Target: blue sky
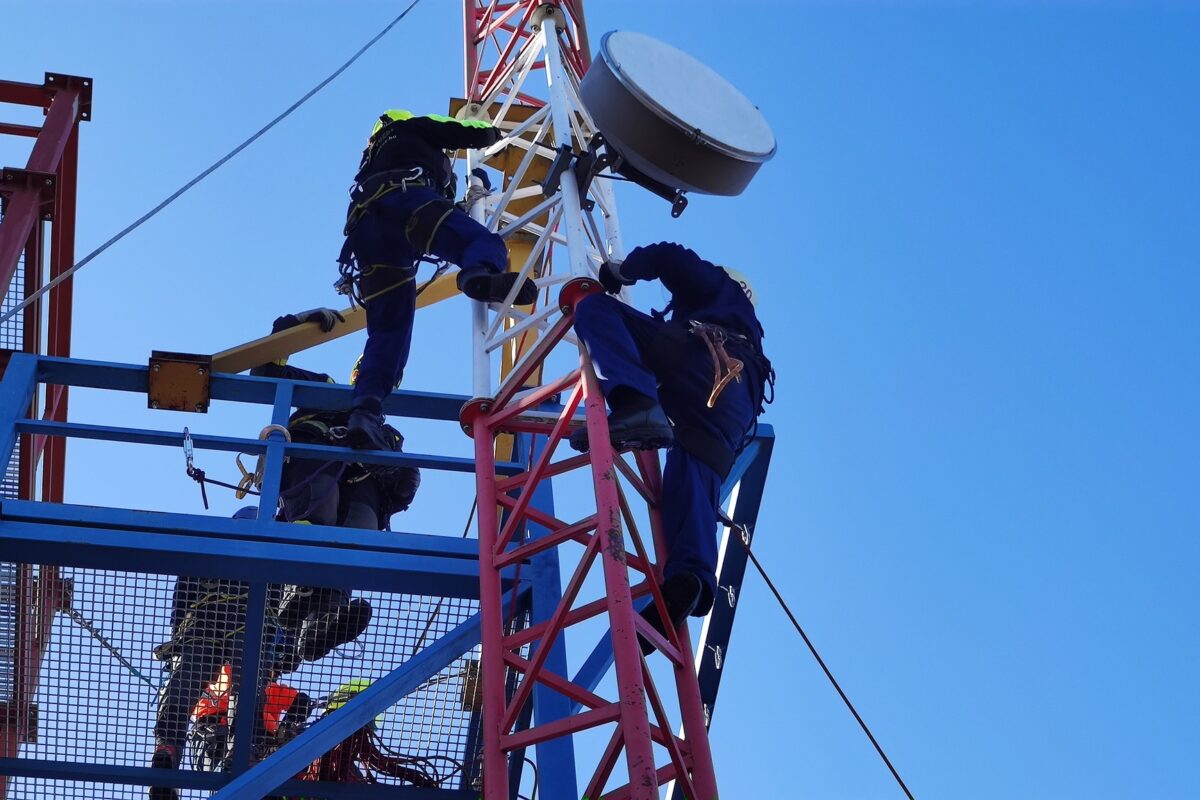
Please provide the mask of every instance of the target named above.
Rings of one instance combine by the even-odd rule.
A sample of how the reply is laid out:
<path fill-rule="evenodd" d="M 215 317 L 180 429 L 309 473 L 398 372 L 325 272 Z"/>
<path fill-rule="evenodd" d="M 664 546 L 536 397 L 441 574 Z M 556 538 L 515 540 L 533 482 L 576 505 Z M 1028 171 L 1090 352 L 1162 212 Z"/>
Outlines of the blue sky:
<path fill-rule="evenodd" d="M 754 277 L 780 397 L 766 416 L 779 435 L 755 548 L 918 798 L 1188 798 L 1200 796 L 1196 772 L 1197 568 L 1198 244 L 1200 10 L 1188 3 L 590 2 L 592 41 L 611 28 L 640 30 L 690 52 L 726 76 L 764 110 L 780 148 L 741 198 L 696 198 L 678 221 L 661 201 L 626 190 L 618 193 L 626 245 L 672 238 Z M 262 334 L 276 314 L 330 302 L 346 190 L 374 115 L 391 105 L 440 112 L 462 88 L 460 3 L 428 0 L 355 67 L 270 135 L 80 273 L 76 286 L 75 355 L 143 364 L 151 349 L 211 352 Z M 398 12 L 399 2 L 0 2 L 0 76 L 39 83 L 45 69 L 95 78 L 94 120 L 82 128 L 79 253 L 98 245 L 292 102 Z M 713 749 L 725 798 L 897 798 L 900 793 L 756 576 L 749 576 L 716 714 Z M 130 453 L 126 476 L 97 482 L 113 462 L 97 448 L 72 443 L 68 500 L 200 512 L 178 453 Z M 422 316 L 406 380 L 411 388 L 467 393 L 470 385 L 466 304 L 456 301 Z M 77 419 L 245 434 L 262 421 L 253 415 L 155 415 L 81 391 L 72 410 Z M 466 517 L 438 514 L 471 486 L 447 481 L 420 498 L 401 527 L 451 533 Z M 296 362 L 344 375 L 362 340 L 335 343 Z M 425 449 L 466 454 L 466 438 L 414 425 L 410 438 Z M 658 288 L 638 288 L 642 305 L 662 304 Z M 21 165 L 25 155 L 0 148 L 0 161 Z"/>

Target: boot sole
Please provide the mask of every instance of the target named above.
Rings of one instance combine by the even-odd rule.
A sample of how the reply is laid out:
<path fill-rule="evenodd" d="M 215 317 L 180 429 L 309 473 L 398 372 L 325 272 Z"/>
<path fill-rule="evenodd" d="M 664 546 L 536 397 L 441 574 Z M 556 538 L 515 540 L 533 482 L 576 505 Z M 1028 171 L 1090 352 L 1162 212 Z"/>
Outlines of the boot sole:
<path fill-rule="evenodd" d="M 673 433 L 664 434 L 661 428 L 643 428 L 627 430 L 623 432 L 620 440 L 612 440 L 612 445 L 615 450 L 620 451 L 631 449 L 636 450 L 657 450 L 671 447 L 675 441 Z M 570 447 L 578 452 L 585 453 L 590 451 L 590 442 L 584 437 L 581 442 L 569 437 L 568 442 Z"/>
<path fill-rule="evenodd" d="M 671 447 L 674 443 L 674 435 L 668 430 L 665 434 L 660 427 L 648 427 L 646 428 L 633 428 L 621 432 L 620 439 L 613 438 L 613 447 L 618 450 L 630 449 L 641 450 L 655 450 Z"/>

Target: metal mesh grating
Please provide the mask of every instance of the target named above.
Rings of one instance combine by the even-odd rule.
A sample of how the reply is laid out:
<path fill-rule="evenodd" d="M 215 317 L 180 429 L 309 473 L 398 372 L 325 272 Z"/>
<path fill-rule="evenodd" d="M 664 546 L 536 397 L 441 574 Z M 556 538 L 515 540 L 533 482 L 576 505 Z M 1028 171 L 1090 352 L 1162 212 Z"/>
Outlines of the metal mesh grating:
<path fill-rule="evenodd" d="M 156 717 L 166 679 L 179 680 L 190 664 L 195 686 L 217 679 L 221 662 L 240 666 L 245 620 L 246 585 L 228 581 L 203 581 L 156 574 L 62 568 L 70 608 L 56 614 L 36 694 L 39 720 L 36 742 L 21 745 L 21 758 L 127 767 L 148 765 L 155 748 Z M 337 705 L 337 691 L 358 680 L 360 686 L 381 678 L 474 614 L 478 606 L 476 601 L 378 592 L 353 592 L 354 598 L 371 604 L 370 624 L 357 639 L 312 662 L 286 664 L 296 641 L 280 627 L 278 585 L 269 594 L 259 686 L 291 687 L 312 699 L 313 713 L 299 720 L 298 729 Z M 477 774 L 478 744 L 472 735 L 477 686 L 471 665 L 478 660 L 478 647 L 461 656 L 377 718 L 374 745 L 382 753 L 405 761 L 446 788 L 458 788 L 471 783 L 462 776 Z M 191 689 L 171 706 L 178 720 L 181 707 L 188 729 L 181 768 L 196 769 L 206 753 L 228 753 L 229 740 L 217 726 L 196 723 L 227 722 L 219 706 L 216 716 L 194 716 L 199 693 Z M 18 778 L 13 783 L 11 798 L 144 798 L 146 788 Z M 265 731 L 279 715 L 265 714 L 254 739 L 255 757 L 267 757 L 291 728 L 285 722 L 271 732 Z M 176 654 L 172 674 L 152 654 L 155 647 L 170 640 L 191 655 Z M 408 781 L 373 770 L 378 783 L 399 784 Z M 188 610 L 171 617 L 178 588 Z M 207 798 L 208 791 L 182 791 L 181 798 Z M 16 610 L 0 604 L 0 637 L 4 636 L 5 609 Z M 178 736 L 169 723 L 158 732 Z M 215 648 L 200 643 L 222 640 Z M 0 576 L 13 575 L 12 564 Z"/>
<path fill-rule="evenodd" d="M 7 498 L 18 498 L 20 493 L 20 454 L 21 442 L 19 438 L 14 442 L 13 451 L 3 475 L 0 479 L 0 497 Z"/>
<path fill-rule="evenodd" d="M 0 313 L 6 313 L 17 306 L 25 298 L 25 255 L 23 250 L 17 263 L 13 277 L 0 302 Z M 24 321 L 24 311 L 20 311 L 0 325 L 0 348 L 20 351 L 24 349 L 24 339 L 23 335 Z M 0 211 L 0 221 L 4 214 Z"/>
<path fill-rule="evenodd" d="M 17 573 L 15 564 L 8 562 L 0 562 L 0 702 L 8 701 L 12 696 L 14 687 L 16 644 L 16 585 Z"/>
<path fill-rule="evenodd" d="M 23 250 L 17 263 L 13 277 L 0 303 L 0 314 L 6 313 L 18 305 L 25 298 L 25 255 Z M 25 351 L 24 332 L 24 310 L 0 324 L 0 348 L 17 351 Z M 0 497 L 15 498 L 19 496 L 19 465 L 20 441 L 18 440 L 3 474 L 0 478 Z M 0 221 L 4 214 L 0 211 Z"/>

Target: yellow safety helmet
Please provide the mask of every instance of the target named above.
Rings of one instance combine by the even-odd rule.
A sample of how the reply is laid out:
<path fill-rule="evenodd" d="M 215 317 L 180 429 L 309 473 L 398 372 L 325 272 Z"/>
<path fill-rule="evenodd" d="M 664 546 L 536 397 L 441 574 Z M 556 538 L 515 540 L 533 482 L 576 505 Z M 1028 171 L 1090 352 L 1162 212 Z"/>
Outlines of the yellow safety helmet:
<path fill-rule="evenodd" d="M 354 697 L 370 686 L 373 681 L 363 678 L 353 678 L 334 690 L 328 697 L 326 703 L 326 713 L 330 713 L 342 707 Z M 381 713 L 376 716 L 371 724 L 377 728 L 381 726 L 385 715 Z"/>
<path fill-rule="evenodd" d="M 753 306 L 757 305 L 755 293 L 753 287 L 748 278 L 744 273 L 729 267 L 721 267 L 734 282 L 738 283 L 744 293 Z"/>
<path fill-rule="evenodd" d="M 385 125 L 391 122 L 411 119 L 415 116 L 410 111 L 403 109 L 389 109 L 379 116 L 374 125 L 371 134 L 372 137 Z"/>

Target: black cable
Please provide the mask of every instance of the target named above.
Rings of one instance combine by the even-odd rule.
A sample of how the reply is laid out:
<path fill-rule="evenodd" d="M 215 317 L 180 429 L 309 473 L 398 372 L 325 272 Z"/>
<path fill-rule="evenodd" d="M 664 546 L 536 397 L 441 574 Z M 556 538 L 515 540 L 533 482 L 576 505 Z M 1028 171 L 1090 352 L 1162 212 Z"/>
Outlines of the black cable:
<path fill-rule="evenodd" d="M 526 756 L 523 761 L 528 764 L 533 771 L 533 784 L 529 800 L 536 800 L 537 796 L 539 780 L 539 775 L 537 765 L 533 760 Z"/>
<path fill-rule="evenodd" d="M 291 114 L 313 96 L 339 76 L 404 18 L 422 0 L 414 0 L 410 5 L 354 54 L 350 59 L 270 122 L 191 180 L 141 217 L 94 250 L 70 268 L 33 293 L 0 317 L 0 325 L 51 289 L 68 278 L 115 243 L 150 219 L 210 174 L 223 165 Z"/>
<path fill-rule="evenodd" d="M 748 556 L 786 614 L 823 671 L 870 741 L 900 787 L 909 800 L 914 800 L 913 795 L 872 733 L 824 661 L 751 549 L 749 543 L 749 534 L 744 527 L 733 522 L 722 514 L 723 522 L 737 531 Z"/>

